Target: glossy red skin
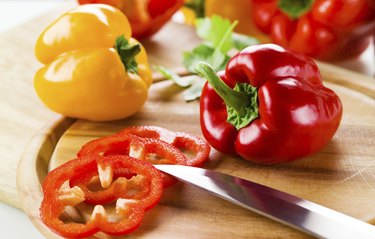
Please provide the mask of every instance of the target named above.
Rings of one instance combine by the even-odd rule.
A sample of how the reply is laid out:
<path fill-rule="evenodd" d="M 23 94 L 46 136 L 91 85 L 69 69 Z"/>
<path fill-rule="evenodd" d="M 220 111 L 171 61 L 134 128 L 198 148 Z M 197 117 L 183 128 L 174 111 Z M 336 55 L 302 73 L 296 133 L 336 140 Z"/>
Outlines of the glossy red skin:
<path fill-rule="evenodd" d="M 129 19 L 133 32 L 133 37 L 137 39 L 143 39 L 148 37 L 154 34 L 161 29 L 182 6 L 183 6 L 184 2 L 183 0 L 149 0 L 148 10 L 150 15 L 152 19 L 149 23 L 143 24 L 145 23 L 137 23 L 132 21 L 132 19 Z"/>
<path fill-rule="evenodd" d="M 124 235 L 132 232 L 139 227 L 143 219 L 145 212 L 157 205 L 162 195 L 162 180 L 160 172 L 149 163 L 126 156 L 109 156 L 105 157 L 97 155 L 92 155 L 81 157 L 71 160 L 49 172 L 43 182 L 42 187 L 44 197 L 43 198 L 40 209 L 40 216 L 45 225 L 58 234 L 66 238 L 86 238 L 99 231 L 115 236 Z M 107 218 L 99 216 L 89 220 L 85 223 L 74 222 L 64 223 L 60 217 L 64 212 L 65 208 L 69 202 L 59 199 L 60 189 L 65 182 L 85 174 L 95 171 L 97 176 L 97 164 L 107 165 L 118 170 L 128 170 L 136 174 L 140 174 L 146 177 L 148 182 L 143 184 L 143 187 L 147 188 L 148 194 L 138 198 L 138 202 L 130 205 L 128 218 L 114 223 L 108 222 Z M 113 199 L 126 198 L 116 190 L 111 190 L 113 194 L 116 194 Z"/>
<path fill-rule="evenodd" d="M 150 139 L 154 139 L 161 140 L 170 144 L 178 149 L 182 152 L 190 153 L 185 155 L 187 159 L 185 165 L 197 167 L 202 165 L 208 160 L 211 148 L 210 148 L 209 144 L 199 137 L 194 135 L 183 132 L 175 132 L 161 127 L 153 126 L 131 126 L 133 127 L 128 127 L 120 131 L 117 135 L 126 135 L 130 134 L 135 135 L 142 138 Z"/>
<path fill-rule="evenodd" d="M 292 20 L 284 13 L 279 10 L 277 6 L 277 0 L 271 0 L 267 1 L 261 0 L 249 0 L 253 2 L 253 17 L 254 21 L 261 31 L 269 35 L 273 43 L 286 47 L 291 48 L 318 59 L 331 61 L 340 60 L 356 56 L 363 52 L 367 47 L 371 40 L 371 36 L 375 31 L 375 5 L 373 0 L 316 0 L 311 10 L 296 20 Z"/>
<path fill-rule="evenodd" d="M 128 156 L 129 154 L 130 145 L 137 150 L 142 150 L 144 155 L 141 156 L 140 160 L 147 161 L 156 165 L 158 161 L 149 160 L 146 155 L 153 154 L 158 155 L 165 159 L 162 163 L 187 165 L 187 159 L 181 151 L 172 145 L 160 140 L 153 138 L 142 138 L 134 135 L 122 133 L 124 134 L 117 134 L 99 138 L 88 142 L 84 145 L 81 148 L 77 154 L 77 157 L 93 155 L 102 155 L 106 156 L 115 155 L 124 155 Z M 112 198 L 103 192 L 99 193 L 94 192 L 89 194 L 86 202 L 95 204 L 106 203 Z M 175 178 L 167 174 L 162 173 L 163 183 L 164 188 L 174 185 L 177 181 Z M 80 180 L 74 180 L 77 184 L 86 182 L 85 177 L 80 177 Z M 124 172 L 117 172 L 120 175 Z M 88 188 L 85 192 L 89 192 Z M 70 185 L 75 186 L 75 183 Z"/>
<path fill-rule="evenodd" d="M 331 139 L 335 133 L 340 123 L 342 115 L 342 106 L 339 98 L 333 91 L 323 86 L 318 68 L 312 59 L 300 53 L 286 50 L 273 44 L 265 44 L 249 47 L 232 57 L 227 66 L 225 71 L 218 74 L 224 82 L 232 88 L 237 83 L 248 83 L 258 88 L 258 97 L 259 117 L 253 121 L 247 126 L 237 131 L 235 127 L 226 121 L 227 113 L 225 104 L 210 85 L 206 83 L 202 92 L 200 103 L 200 119 L 202 133 L 210 145 L 223 153 L 236 154 L 247 160 L 261 164 L 272 164 L 290 161 L 316 153 L 324 147 Z"/>
<path fill-rule="evenodd" d="M 151 36 L 160 30 L 171 18 L 184 4 L 184 0 L 149 0 L 147 7 L 147 13 L 150 17 L 150 21 L 140 21 L 138 16 L 127 15 L 129 21 L 132 28 L 132 37 L 140 40 Z M 128 6 L 129 4 L 127 0 L 78 0 L 79 4 L 84 4 L 101 3 L 108 4 L 115 7 L 119 8 L 120 10 L 125 8 L 127 9 L 132 8 L 132 6 Z"/>

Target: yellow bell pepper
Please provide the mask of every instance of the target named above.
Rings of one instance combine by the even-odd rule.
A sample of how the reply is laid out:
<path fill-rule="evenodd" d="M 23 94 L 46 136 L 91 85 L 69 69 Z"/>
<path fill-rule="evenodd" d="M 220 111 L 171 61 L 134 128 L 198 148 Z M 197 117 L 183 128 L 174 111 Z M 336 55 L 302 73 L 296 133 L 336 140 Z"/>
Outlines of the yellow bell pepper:
<path fill-rule="evenodd" d="M 148 89 L 152 82 L 151 72 L 145 50 L 135 39 L 131 38 L 131 27 L 125 15 L 117 9 L 108 5 L 100 4 L 91 4 L 79 6 L 63 15 L 55 21 L 42 32 L 36 43 L 35 54 L 38 60 L 45 65 L 37 71 L 34 80 L 34 86 L 38 96 L 48 108 L 58 113 L 71 117 L 99 121 L 115 120 L 125 118 L 139 111 L 147 99 Z"/>

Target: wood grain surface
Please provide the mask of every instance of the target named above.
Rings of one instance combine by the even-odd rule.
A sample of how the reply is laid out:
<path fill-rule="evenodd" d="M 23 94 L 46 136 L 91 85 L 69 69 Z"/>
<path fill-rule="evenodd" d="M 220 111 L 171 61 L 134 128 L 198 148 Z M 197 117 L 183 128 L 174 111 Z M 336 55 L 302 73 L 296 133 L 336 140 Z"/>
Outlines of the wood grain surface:
<path fill-rule="evenodd" d="M 7 31 L 0 34 L 0 108 L 0 151 L 1 155 L 0 178 L 0 200 L 20 209 L 22 207 L 18 198 L 16 184 L 16 173 L 18 163 L 25 149 L 35 135 L 47 121 L 51 120 L 57 115 L 45 108 L 36 95 L 33 86 L 33 80 L 35 72 L 40 66 L 34 56 L 34 46 L 36 39 L 40 33 L 46 26 L 46 24 L 54 19 L 56 15 L 65 9 L 65 5 L 48 15 L 33 20 L 13 29 Z"/>
<path fill-rule="evenodd" d="M 328 87 L 336 91 L 342 100 L 344 108 L 343 121 L 336 135 L 326 148 L 317 154 L 295 162 L 273 166 L 263 166 L 255 165 L 239 158 L 226 156 L 213 150 L 208 163 L 204 167 L 238 176 L 285 191 L 371 223 L 375 217 L 375 205 L 373 201 L 375 194 L 375 151 L 373 147 L 375 131 L 375 99 L 370 96 L 334 83 L 326 83 Z M 165 191 L 160 204 L 146 215 L 144 223 L 130 238 L 213 238 L 225 236 L 225 238 L 303 238 L 308 237 L 301 233 L 215 197 L 197 188 L 181 183 Z M 197 102 L 185 103 L 181 95 L 181 88 L 168 81 L 153 84 L 149 100 L 140 112 L 128 119 L 112 122 L 93 122 L 81 120 L 74 122 L 57 143 L 51 161 L 52 165 L 60 164 L 75 157 L 76 153 L 82 145 L 92 139 L 111 134 L 131 125 L 155 125 L 178 131 L 184 131 L 200 135 L 198 111 L 199 107 Z M 41 232 L 49 238 L 55 238 L 43 225 L 40 221 L 37 210 L 42 196 L 39 187 L 29 187 L 27 183 L 32 178 L 20 172 L 19 180 L 21 184 L 20 193 L 25 202 L 25 209 Z M 21 168 L 29 168 L 40 160 L 46 162 L 46 158 L 42 159 L 29 157 L 35 153 L 43 154 L 45 147 L 38 148 L 33 145 Z M 44 163 L 33 182 L 36 186 L 47 172 L 47 165 Z M 329 78 L 327 73 L 326 81 L 346 82 L 342 75 Z M 52 150 L 48 146 L 47 155 Z M 100 234 L 96 236 L 103 238 Z"/>
<path fill-rule="evenodd" d="M 1 160 L 0 175 L 0 200 L 18 208 L 22 208 L 18 198 L 16 186 L 16 176 L 17 166 L 23 152 L 39 129 L 48 122 L 58 115 L 46 109 L 37 97 L 33 88 L 33 78 L 36 71 L 41 65 L 34 57 L 34 45 L 37 38 L 41 31 L 60 14 L 74 6 L 72 2 L 68 3 L 62 2 L 61 6 L 48 14 L 34 19 L 26 23 L 14 28 L 0 34 L 0 78 L 1 82 L 0 87 L 0 152 L 2 156 Z M 183 74 L 187 72 L 181 67 L 182 56 L 182 51 L 191 49 L 198 41 L 191 28 L 185 28 L 184 37 L 175 38 L 179 41 L 170 41 L 175 35 L 171 34 L 170 28 L 176 27 L 172 25 L 168 25 L 163 30 L 153 37 L 143 43 L 149 52 L 150 60 L 153 64 L 162 65 L 173 68 L 178 72 Z M 350 75 L 354 82 L 357 81 L 354 85 L 355 89 L 366 90 L 367 86 L 374 90 L 375 84 L 369 82 L 368 78 L 360 74 L 348 71 L 348 75 Z M 343 71 L 339 68 L 327 67 L 328 71 L 324 71 L 334 76 L 337 75 L 335 71 Z M 168 44 L 156 44 L 159 42 L 168 40 Z M 354 86 L 351 82 L 344 82 L 349 85 Z M 156 74 L 155 77 L 160 79 L 160 75 Z M 362 81 L 366 83 L 358 86 Z M 340 77 L 336 80 L 341 81 Z"/>
<path fill-rule="evenodd" d="M 326 85 L 336 91 L 342 100 L 344 108 L 343 122 L 333 140 L 320 153 L 295 162 L 272 166 L 259 166 L 239 158 L 226 156 L 213 150 L 208 163 L 204 167 L 238 176 L 285 191 L 371 223 L 375 217 L 375 205 L 373 201 L 375 194 L 375 150 L 373 146 L 375 142 L 375 100 L 370 96 L 335 83 L 326 82 Z M 160 204 L 146 215 L 144 223 L 130 238 L 286 238 L 306 238 L 306 235 L 227 202 L 192 186 L 180 183 L 165 191 Z M 199 125 L 199 108 L 197 102 L 185 103 L 181 95 L 181 88 L 168 81 L 162 81 L 152 86 L 149 100 L 141 111 L 128 119 L 112 122 L 94 122 L 79 120 L 73 123 L 58 142 L 53 153 L 50 166 L 53 167 L 73 158 L 82 145 L 92 139 L 112 134 L 129 125 L 154 125 L 201 135 Z M 28 168 L 40 161 L 45 162 L 33 170 L 37 176 L 32 177 L 24 173 L 19 173 L 20 192 L 28 202 L 25 202 L 25 209 L 41 232 L 48 238 L 59 238 L 50 234 L 40 221 L 38 214 L 39 203 L 42 197 L 39 186 L 30 188 L 30 181 L 36 186 L 47 172 L 46 158 L 51 149 L 33 145 L 19 170 Z M 343 79 L 343 75 L 325 79 L 335 81 L 336 78 Z M 33 153 L 36 157 L 32 158 Z"/>
<path fill-rule="evenodd" d="M 198 112 L 198 102 L 184 102 L 181 95 L 182 89 L 169 81 L 163 81 L 153 84 L 149 99 L 142 110 L 134 116 L 124 120 L 101 123 L 63 118 L 47 110 L 35 96 L 32 86 L 33 75 L 39 66 L 32 54 L 33 41 L 19 42 L 19 49 L 15 51 L 14 36 L 34 39 L 50 20 L 54 19 L 64 9 L 59 9 L 54 13 L 36 20 L 19 29 L 15 29 L 1 36 L 0 43 L 13 49 L 1 52 L 1 67 L 8 70 L 3 72 L 1 77 L 5 76 L 5 83 L 0 90 L 9 93 L 0 95 L 1 116 L 5 121 L 0 125 L 2 150 L 6 167 L 1 167 L 0 192 L 0 199 L 17 207 L 21 207 L 17 194 L 15 183 L 15 173 L 19 157 L 25 152 L 18 168 L 17 182 L 23 208 L 38 229 L 48 238 L 60 238 L 48 230 L 41 222 L 38 211 L 42 196 L 39 185 L 50 168 L 73 158 L 81 145 L 92 139 L 114 133 L 129 125 L 156 125 L 173 130 L 184 131 L 200 135 Z M 375 94 L 374 79 L 322 63 L 318 63 L 328 87 L 335 90 L 343 101 L 344 111 L 343 121 L 335 137 L 327 147 L 317 154 L 292 163 L 273 166 L 261 166 L 252 164 L 239 158 L 229 157 L 213 150 L 209 161 L 204 167 L 249 179 L 294 194 L 368 222 L 374 222 L 375 214 L 375 205 L 372 200 L 375 196 L 375 150 L 373 146 L 375 142 Z M 304 234 L 224 201 L 194 187 L 180 183 L 165 191 L 161 203 L 147 215 L 143 224 L 130 238 L 306 238 Z M 168 24 L 161 32 L 143 43 L 149 53 L 151 63 L 168 67 L 182 74 L 186 71 L 181 67 L 182 51 L 191 49 L 198 41 L 191 28 Z M 14 64 L 17 53 L 21 56 L 21 63 Z M 16 94 L 11 95 L 14 88 L 22 88 Z M 47 121 L 51 121 L 41 131 L 37 131 Z M 26 100 L 19 101 L 22 96 Z M 155 74 L 155 79 L 161 77 Z"/>
<path fill-rule="evenodd" d="M 33 138 L 44 125 L 59 116 L 46 108 L 38 98 L 33 87 L 33 82 L 34 74 L 41 65 L 36 59 L 34 55 L 34 45 L 38 36 L 42 31 L 46 27 L 61 14 L 75 6 L 73 2 L 66 3 L 62 2 L 60 7 L 43 16 L 34 19 L 24 24 L 9 30 L 0 34 L 0 78 L 1 82 L 0 87 L 0 151 L 1 155 L 0 178 L 0 201 L 4 202 L 18 208 L 22 208 L 18 197 L 16 183 L 16 174 L 18 162 L 22 156 L 25 149 Z M 148 50 L 150 61 L 152 64 L 159 65 L 161 64 L 183 74 L 185 70 L 181 67 L 182 57 L 182 51 L 187 50 L 197 42 L 197 38 L 192 34 L 188 37 L 179 41 L 171 41 L 166 44 L 157 44 L 157 42 L 165 41 L 171 37 L 170 32 L 177 26 L 172 24 L 167 26 L 158 34 L 143 43 Z M 157 72 L 154 76 L 154 81 L 164 78 Z M 189 28 L 186 31 L 193 33 L 193 29 Z M 174 61 L 169 60 L 173 54 Z"/>

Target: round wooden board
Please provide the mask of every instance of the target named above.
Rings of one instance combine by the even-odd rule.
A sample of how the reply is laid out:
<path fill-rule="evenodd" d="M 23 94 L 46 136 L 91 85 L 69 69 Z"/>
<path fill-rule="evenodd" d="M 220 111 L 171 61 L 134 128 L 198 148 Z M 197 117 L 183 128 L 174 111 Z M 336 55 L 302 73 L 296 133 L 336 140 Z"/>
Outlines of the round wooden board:
<path fill-rule="evenodd" d="M 264 166 L 256 165 L 239 158 L 227 156 L 213 150 L 208 161 L 203 167 L 248 179 L 298 196 L 370 223 L 375 221 L 375 147 L 375 104 L 373 86 L 366 87 L 364 93 L 348 88 L 353 83 L 333 74 L 325 74 L 326 85 L 336 91 L 342 101 L 344 109 L 343 119 L 339 129 L 332 141 L 320 152 L 315 155 L 290 163 L 272 166 Z M 129 125 L 152 125 L 164 127 L 172 130 L 189 132 L 201 136 L 199 121 L 199 102 L 185 102 L 182 98 L 182 89 L 168 81 L 153 83 L 148 101 L 140 112 L 125 120 L 110 122 L 94 122 L 79 120 L 64 119 L 46 127 L 35 139 L 19 165 L 18 178 L 18 188 L 25 210 L 37 228 L 48 238 L 59 238 L 45 227 L 40 219 L 38 210 L 42 197 L 40 184 L 48 171 L 48 162 L 51 168 L 73 158 L 82 145 L 92 139 L 112 134 Z M 305 234 L 213 196 L 204 191 L 189 185 L 179 183 L 165 191 L 160 204 L 147 213 L 142 226 L 128 238 L 307 238 Z M 95 237 L 109 238 L 99 234 Z"/>

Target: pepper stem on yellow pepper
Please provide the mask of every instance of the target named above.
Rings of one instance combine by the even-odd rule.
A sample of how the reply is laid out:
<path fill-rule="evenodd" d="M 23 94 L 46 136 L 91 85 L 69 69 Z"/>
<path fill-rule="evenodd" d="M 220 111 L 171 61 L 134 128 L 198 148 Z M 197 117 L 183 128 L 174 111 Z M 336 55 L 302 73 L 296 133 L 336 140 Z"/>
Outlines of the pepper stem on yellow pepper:
<path fill-rule="evenodd" d="M 140 44 L 130 45 L 128 40 L 123 36 L 125 35 L 122 35 L 118 37 L 117 36 L 116 40 L 114 48 L 115 48 L 119 55 L 124 66 L 127 72 L 136 73 L 137 75 L 138 71 L 137 63 L 135 60 L 135 56 L 141 51 L 141 47 Z"/>

